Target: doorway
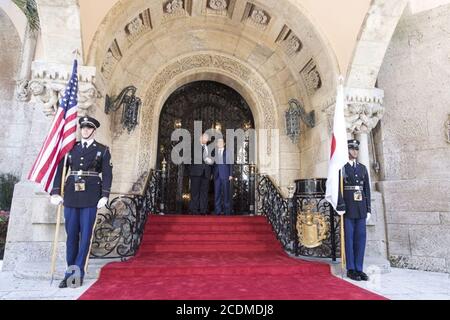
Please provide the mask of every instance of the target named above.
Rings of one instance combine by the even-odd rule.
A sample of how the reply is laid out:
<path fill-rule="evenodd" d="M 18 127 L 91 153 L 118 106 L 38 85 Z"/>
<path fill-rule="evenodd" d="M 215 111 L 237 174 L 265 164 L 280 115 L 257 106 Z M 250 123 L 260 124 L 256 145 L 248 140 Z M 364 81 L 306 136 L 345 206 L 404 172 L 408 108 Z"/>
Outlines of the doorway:
<path fill-rule="evenodd" d="M 187 129 L 194 137 L 194 121 L 202 121 L 203 131 L 212 128 L 220 129 L 224 135 L 227 129 L 241 129 L 245 130 L 254 128 L 254 118 L 249 106 L 243 97 L 234 89 L 218 82 L 210 81 L 197 81 L 185 85 L 177 89 L 166 101 L 161 112 L 159 124 L 157 167 L 161 170 L 163 161 L 166 163 L 167 176 L 166 181 L 165 212 L 169 214 L 184 214 L 188 212 L 190 193 L 189 165 L 175 165 L 171 159 L 171 154 L 174 144 L 171 140 L 172 131 L 177 128 Z M 233 169 L 232 196 L 232 214 L 237 215 L 245 215 L 251 212 L 249 177 L 250 170 L 248 140 L 242 145 L 236 145 Z M 209 195 L 209 212 L 213 212 L 214 188 L 214 181 L 211 180 Z"/>

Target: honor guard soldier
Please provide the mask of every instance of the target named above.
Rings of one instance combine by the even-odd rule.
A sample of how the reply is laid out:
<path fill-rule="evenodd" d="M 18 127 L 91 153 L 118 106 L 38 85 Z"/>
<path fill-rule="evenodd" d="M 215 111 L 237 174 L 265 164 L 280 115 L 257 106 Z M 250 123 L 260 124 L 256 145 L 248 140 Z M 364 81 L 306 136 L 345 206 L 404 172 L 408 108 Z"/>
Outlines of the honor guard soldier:
<path fill-rule="evenodd" d="M 366 240 L 366 224 L 369 220 L 371 215 L 371 203 L 369 175 L 367 169 L 364 165 L 357 162 L 360 142 L 357 140 L 348 140 L 349 156 L 349 162 L 342 168 L 341 172 L 343 180 L 343 196 L 340 189 L 337 210 L 338 214 L 344 215 L 345 248 L 347 269 L 347 275 L 350 279 L 358 281 L 367 281 L 368 277 L 363 271 L 363 264 L 365 252 Z"/>
<path fill-rule="evenodd" d="M 61 182 L 64 160 L 59 165 L 54 182 L 54 187 L 51 193 L 51 203 L 55 205 L 64 204 L 65 227 L 67 235 L 66 259 L 68 268 L 62 281 L 59 286 L 61 288 L 81 286 L 84 278 L 86 260 L 90 253 L 91 239 L 96 220 L 97 209 L 103 208 L 107 204 L 112 182 L 112 170 L 111 155 L 108 147 L 101 144 L 94 140 L 96 130 L 100 127 L 100 123 L 92 117 L 82 117 L 79 121 L 82 139 L 74 145 L 67 158 L 67 176 L 64 191 L 64 200 L 61 196 Z"/>

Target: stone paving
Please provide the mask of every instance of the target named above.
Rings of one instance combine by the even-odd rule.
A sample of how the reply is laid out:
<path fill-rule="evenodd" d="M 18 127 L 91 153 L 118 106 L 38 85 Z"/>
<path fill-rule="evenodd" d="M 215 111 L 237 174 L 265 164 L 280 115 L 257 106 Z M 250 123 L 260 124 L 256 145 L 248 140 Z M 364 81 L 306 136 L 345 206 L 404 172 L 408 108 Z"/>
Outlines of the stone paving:
<path fill-rule="evenodd" d="M 373 276 L 370 282 L 358 282 L 347 280 L 356 285 L 374 292 L 393 300 L 450 300 L 450 275 L 443 273 L 436 273 L 392 268 L 390 273 L 385 273 Z M 81 295 L 97 280 L 93 279 L 86 279 L 83 287 L 75 289 L 58 289 L 59 280 L 55 280 L 51 285 L 49 279 L 32 279 L 26 276 L 19 278 L 14 274 L 10 272 L 0 272 L 0 300 L 75 300 Z"/>

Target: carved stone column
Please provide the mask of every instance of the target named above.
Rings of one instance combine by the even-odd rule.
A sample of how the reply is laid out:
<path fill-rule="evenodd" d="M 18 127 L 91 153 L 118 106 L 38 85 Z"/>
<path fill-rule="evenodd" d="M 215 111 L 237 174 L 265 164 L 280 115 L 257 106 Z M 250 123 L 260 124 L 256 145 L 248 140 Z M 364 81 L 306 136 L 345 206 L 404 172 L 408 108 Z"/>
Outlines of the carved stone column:
<path fill-rule="evenodd" d="M 347 129 L 348 133 L 355 136 L 360 142 L 359 162 L 365 165 L 368 169 L 370 168 L 369 145 L 368 135 L 383 117 L 384 113 L 383 101 L 384 97 L 384 91 L 379 89 L 368 89 L 346 88 L 346 104 L 345 115 L 347 122 Z"/>
<path fill-rule="evenodd" d="M 32 67 L 32 78 L 29 83 L 28 88 L 34 101 L 42 105 L 42 110 L 46 116 L 53 116 L 58 108 L 58 102 L 63 94 L 66 86 L 71 75 L 72 69 L 72 65 L 59 64 L 53 63 L 34 61 Z M 88 66 L 78 66 L 79 83 L 78 106 L 78 116 L 84 116 L 90 114 L 96 102 L 97 98 L 101 97 L 95 85 L 95 80 L 96 68 Z"/>
<path fill-rule="evenodd" d="M 50 62 L 66 64 L 71 62 L 73 58 L 72 52 L 77 49 L 83 51 L 81 31 L 80 10 L 78 0 L 36 0 L 40 19 L 41 34 L 40 32 L 42 47 L 43 59 Z M 80 57 L 79 62 L 83 64 L 83 57 Z"/>
<path fill-rule="evenodd" d="M 30 99 L 28 87 L 30 79 L 31 73 L 31 65 L 35 54 L 37 42 L 38 33 L 36 31 L 32 31 L 29 26 L 27 26 L 23 48 L 21 56 L 19 71 L 17 75 L 15 96 L 18 102 L 26 102 Z"/>

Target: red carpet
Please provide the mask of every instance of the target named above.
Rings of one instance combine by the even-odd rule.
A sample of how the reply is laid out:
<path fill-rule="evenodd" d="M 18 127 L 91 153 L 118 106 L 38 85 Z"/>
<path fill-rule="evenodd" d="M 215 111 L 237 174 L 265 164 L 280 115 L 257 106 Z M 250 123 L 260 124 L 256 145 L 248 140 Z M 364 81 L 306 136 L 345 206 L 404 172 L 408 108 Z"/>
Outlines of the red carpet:
<path fill-rule="evenodd" d="M 189 300 L 289 300 L 312 299 L 385 299 L 382 297 L 359 288 L 332 275 L 328 264 L 314 263 L 291 258 L 284 252 L 265 217 L 159 216 L 152 215 L 147 224 L 142 245 L 136 257 L 124 263 L 110 263 L 102 269 L 99 280 L 81 296 L 80 300 L 114 299 Z"/>

